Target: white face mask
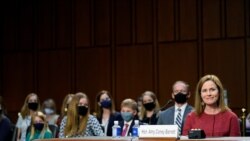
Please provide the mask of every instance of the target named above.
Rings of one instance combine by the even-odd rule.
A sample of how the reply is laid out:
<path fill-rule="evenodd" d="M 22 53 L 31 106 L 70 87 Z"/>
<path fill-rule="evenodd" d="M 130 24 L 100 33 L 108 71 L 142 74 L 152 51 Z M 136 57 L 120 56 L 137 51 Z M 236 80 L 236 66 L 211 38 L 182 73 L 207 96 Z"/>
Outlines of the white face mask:
<path fill-rule="evenodd" d="M 45 108 L 44 111 L 46 115 L 50 115 L 54 113 L 54 110 L 50 108 Z"/>

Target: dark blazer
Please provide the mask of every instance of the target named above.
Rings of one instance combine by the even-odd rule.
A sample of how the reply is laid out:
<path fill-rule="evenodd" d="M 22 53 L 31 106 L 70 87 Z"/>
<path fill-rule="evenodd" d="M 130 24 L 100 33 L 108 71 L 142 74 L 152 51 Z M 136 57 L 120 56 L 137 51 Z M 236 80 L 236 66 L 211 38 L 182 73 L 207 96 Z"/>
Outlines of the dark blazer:
<path fill-rule="evenodd" d="M 12 134 L 11 136 L 12 130 L 12 124 L 10 120 L 5 116 L 1 114 L 0 115 L 0 141 L 4 141 L 11 140 Z"/>
<path fill-rule="evenodd" d="M 175 115 L 174 117 L 175 111 L 175 106 L 172 106 L 167 109 L 161 112 L 160 112 L 157 124 L 160 125 L 173 125 L 174 123 L 175 118 L 174 120 Z M 188 114 L 189 113 L 193 110 L 193 107 L 189 105 L 187 105 L 185 109 L 182 122 L 182 128 L 181 126 L 182 130 L 185 122 L 186 118 L 186 117 Z"/>
<path fill-rule="evenodd" d="M 110 136 L 112 136 L 112 128 L 114 124 L 115 119 L 116 120 L 118 121 L 122 120 L 121 114 L 118 112 L 114 112 L 116 113 L 113 113 L 110 115 L 107 129 L 107 134 L 105 135 Z M 97 120 L 98 120 L 101 125 L 102 123 L 102 119 L 101 118 L 97 118 Z"/>
<path fill-rule="evenodd" d="M 156 125 L 158 120 L 159 114 L 159 112 L 155 113 L 152 115 L 153 116 L 149 118 L 145 116 L 141 121 L 143 123 L 151 125 Z"/>

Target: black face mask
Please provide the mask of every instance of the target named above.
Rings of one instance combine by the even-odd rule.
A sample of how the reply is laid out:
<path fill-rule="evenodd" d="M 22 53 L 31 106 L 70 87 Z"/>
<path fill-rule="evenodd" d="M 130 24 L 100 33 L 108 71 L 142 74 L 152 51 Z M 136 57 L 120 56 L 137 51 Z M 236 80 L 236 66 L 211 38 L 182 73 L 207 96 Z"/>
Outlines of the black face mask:
<path fill-rule="evenodd" d="M 2 115 L 2 109 L 0 109 L 0 115 Z"/>
<path fill-rule="evenodd" d="M 87 114 L 88 110 L 88 108 L 84 106 L 78 106 L 78 114 L 82 116 L 85 116 Z"/>
<path fill-rule="evenodd" d="M 154 102 L 151 102 L 147 103 L 143 104 L 143 105 L 147 111 L 152 111 L 155 107 L 156 106 Z"/>
<path fill-rule="evenodd" d="M 28 103 L 28 108 L 34 111 L 36 111 L 38 108 L 38 103 L 34 102 L 30 103 Z"/>
<path fill-rule="evenodd" d="M 182 104 L 187 102 L 187 94 L 179 93 L 175 95 L 174 94 L 174 99 L 177 103 Z"/>
<path fill-rule="evenodd" d="M 43 129 L 44 125 L 44 123 L 35 123 L 34 125 L 35 129 L 41 131 Z"/>

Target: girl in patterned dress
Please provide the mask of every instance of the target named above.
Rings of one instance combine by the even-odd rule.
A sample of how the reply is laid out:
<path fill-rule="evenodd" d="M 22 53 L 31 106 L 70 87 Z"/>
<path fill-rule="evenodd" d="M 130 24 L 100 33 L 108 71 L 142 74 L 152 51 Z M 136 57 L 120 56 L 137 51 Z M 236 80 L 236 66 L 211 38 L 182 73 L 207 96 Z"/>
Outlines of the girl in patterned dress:
<path fill-rule="evenodd" d="M 87 96 L 86 94 L 79 92 L 73 96 L 72 101 L 70 102 L 67 114 L 62 120 L 60 127 L 59 136 L 59 138 L 71 138 L 75 137 L 94 136 L 104 136 L 103 130 L 102 129 L 97 119 L 92 115 L 91 116 L 89 110 L 90 110 L 88 97 Z"/>

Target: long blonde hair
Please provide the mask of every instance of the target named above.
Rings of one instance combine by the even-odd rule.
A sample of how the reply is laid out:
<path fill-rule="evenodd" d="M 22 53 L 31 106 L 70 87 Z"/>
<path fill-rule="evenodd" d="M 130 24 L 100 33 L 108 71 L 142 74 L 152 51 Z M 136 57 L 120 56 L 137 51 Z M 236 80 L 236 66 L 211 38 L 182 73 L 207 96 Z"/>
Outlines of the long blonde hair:
<path fill-rule="evenodd" d="M 143 98 L 144 96 L 148 96 L 152 98 L 154 103 L 155 103 L 154 113 L 156 113 L 160 110 L 160 106 L 156 96 L 152 91 L 146 91 L 142 94 L 141 98 L 142 96 L 142 104 L 143 102 Z M 144 106 L 143 107 L 142 105 L 141 110 L 139 114 L 139 119 L 142 120 L 143 120 L 143 119 L 146 115 L 146 110 Z"/>
<path fill-rule="evenodd" d="M 30 98 L 30 97 L 35 96 L 37 97 L 37 101 L 38 105 L 37 111 L 40 110 L 40 101 L 37 95 L 38 94 L 32 93 L 31 93 L 27 95 L 24 102 L 23 106 L 22 106 L 20 114 L 21 114 L 22 118 L 26 118 L 24 117 L 29 115 L 29 113 L 28 102 Z"/>
<path fill-rule="evenodd" d="M 69 103 L 68 104 L 69 99 L 73 97 L 75 95 L 73 94 L 67 94 L 64 99 L 62 104 L 61 111 L 61 117 L 63 117 L 67 115 L 68 107 L 67 107 Z"/>
<path fill-rule="evenodd" d="M 70 102 L 67 114 L 67 120 L 64 132 L 66 134 L 64 135 L 69 137 L 81 134 L 86 131 L 87 122 L 89 114 L 89 111 L 90 107 L 88 107 L 88 111 L 86 115 L 79 118 L 78 109 L 78 105 L 81 98 L 84 98 L 89 102 L 87 95 L 83 93 L 79 92 L 73 96 L 72 101 Z"/>
<path fill-rule="evenodd" d="M 229 108 L 225 105 L 224 98 L 224 90 L 223 86 L 221 82 L 217 76 L 210 74 L 212 75 L 206 75 L 201 78 L 198 83 L 196 88 L 195 97 L 195 111 L 198 116 L 200 116 L 202 112 L 203 113 L 205 106 L 205 105 L 202 100 L 201 95 L 201 89 L 204 83 L 208 81 L 213 81 L 216 85 L 218 89 L 219 93 L 219 100 L 217 101 L 217 105 L 220 109 L 222 113 L 223 112 L 227 110 L 229 110 Z"/>
<path fill-rule="evenodd" d="M 43 139 L 46 132 L 51 132 L 49 128 L 48 129 L 48 124 L 46 120 L 46 117 L 42 112 L 38 111 L 33 114 L 35 115 L 32 115 L 31 122 L 31 128 L 30 139 L 31 141 L 34 137 L 35 133 L 35 130 L 34 123 L 35 125 L 34 121 L 35 123 L 35 118 L 38 117 L 43 120 L 44 124 L 44 126 L 39 136 L 39 139 Z"/>

